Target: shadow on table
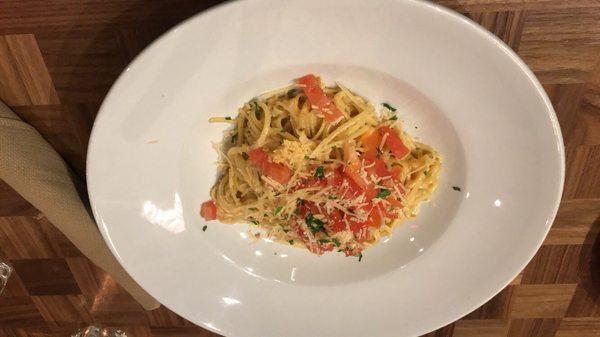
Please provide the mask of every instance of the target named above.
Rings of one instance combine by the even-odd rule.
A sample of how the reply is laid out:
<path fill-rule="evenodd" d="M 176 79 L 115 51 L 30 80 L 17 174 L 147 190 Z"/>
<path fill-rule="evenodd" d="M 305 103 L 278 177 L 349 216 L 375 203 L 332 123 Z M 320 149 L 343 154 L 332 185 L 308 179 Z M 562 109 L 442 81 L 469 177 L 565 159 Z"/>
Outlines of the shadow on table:
<path fill-rule="evenodd" d="M 586 306 L 592 306 L 596 307 L 600 306 L 600 215 L 594 222 L 591 227 L 584 242 L 584 245 L 580 256 L 579 267 L 580 286 L 587 292 Z"/>

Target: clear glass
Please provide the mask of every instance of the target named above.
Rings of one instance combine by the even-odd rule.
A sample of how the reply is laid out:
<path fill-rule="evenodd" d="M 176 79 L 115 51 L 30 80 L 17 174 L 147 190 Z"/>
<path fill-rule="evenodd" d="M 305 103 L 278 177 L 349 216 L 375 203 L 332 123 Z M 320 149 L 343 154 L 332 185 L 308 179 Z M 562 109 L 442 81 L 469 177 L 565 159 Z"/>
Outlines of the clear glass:
<path fill-rule="evenodd" d="M 2 261 L 0 261 L 0 294 L 3 292 L 10 276 L 11 275 L 13 270 L 11 266 L 7 263 Z"/>
<path fill-rule="evenodd" d="M 127 337 L 126 333 L 118 329 L 112 328 L 105 328 L 99 325 L 92 325 L 85 328 L 81 329 L 70 337 Z"/>

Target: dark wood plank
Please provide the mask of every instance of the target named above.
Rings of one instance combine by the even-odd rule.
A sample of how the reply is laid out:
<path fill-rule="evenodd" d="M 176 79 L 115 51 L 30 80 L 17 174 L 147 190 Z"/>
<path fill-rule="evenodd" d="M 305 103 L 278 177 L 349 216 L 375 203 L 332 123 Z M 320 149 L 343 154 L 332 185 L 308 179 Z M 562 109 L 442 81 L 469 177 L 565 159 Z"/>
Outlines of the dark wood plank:
<path fill-rule="evenodd" d="M 33 296 L 50 295 L 59 295 L 80 294 L 81 292 L 71 273 L 65 260 L 60 258 L 52 259 L 34 259 L 12 260 L 11 263 L 18 274 L 29 294 Z"/>

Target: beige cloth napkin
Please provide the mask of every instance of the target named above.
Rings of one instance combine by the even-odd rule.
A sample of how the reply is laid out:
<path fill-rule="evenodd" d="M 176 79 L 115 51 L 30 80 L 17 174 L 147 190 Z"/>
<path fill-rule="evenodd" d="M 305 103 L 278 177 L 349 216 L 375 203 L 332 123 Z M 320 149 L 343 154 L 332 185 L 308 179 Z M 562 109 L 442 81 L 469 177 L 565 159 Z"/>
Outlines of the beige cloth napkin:
<path fill-rule="evenodd" d="M 123 269 L 112 254 L 105 243 L 92 217 L 82 202 L 78 194 L 69 169 L 58 153 L 52 148 L 32 126 L 24 122 L 0 100 L 0 177 L 40 211 L 85 255 L 93 262 L 107 272 L 147 310 L 156 309 L 161 305 L 139 286 Z"/>

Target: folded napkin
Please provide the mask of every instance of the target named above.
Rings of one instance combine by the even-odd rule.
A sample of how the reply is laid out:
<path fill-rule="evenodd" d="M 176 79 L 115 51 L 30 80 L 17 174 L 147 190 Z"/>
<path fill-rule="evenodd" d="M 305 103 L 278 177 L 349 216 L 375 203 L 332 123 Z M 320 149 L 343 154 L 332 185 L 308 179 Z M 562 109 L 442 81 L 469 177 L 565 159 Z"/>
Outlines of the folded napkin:
<path fill-rule="evenodd" d="M 79 196 L 72 177 L 72 173 L 60 156 L 42 137 L 32 126 L 24 122 L 7 107 L 4 103 L 0 101 L 0 177 L 47 217 L 77 248 L 93 262 L 107 272 L 147 310 L 158 308 L 160 304 L 139 286 L 123 269 L 107 247 L 92 217 Z"/>

